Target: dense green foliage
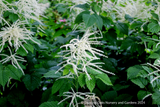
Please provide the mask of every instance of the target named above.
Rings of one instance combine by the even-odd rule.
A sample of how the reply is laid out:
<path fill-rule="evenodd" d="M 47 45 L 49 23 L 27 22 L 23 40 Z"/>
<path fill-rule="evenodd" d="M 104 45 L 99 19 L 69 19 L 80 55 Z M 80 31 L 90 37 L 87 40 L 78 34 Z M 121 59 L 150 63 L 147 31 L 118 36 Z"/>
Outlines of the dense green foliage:
<path fill-rule="evenodd" d="M 160 81 L 159 76 L 160 66 L 160 48 L 159 41 L 160 22 L 159 18 L 160 16 L 156 9 L 159 8 L 159 1 L 155 0 L 132 0 L 135 2 L 140 2 L 150 9 L 141 11 L 147 11 L 146 14 L 150 14 L 150 16 L 143 17 L 139 15 L 135 17 L 128 13 L 120 17 L 123 13 L 118 14 L 117 9 L 122 9 L 115 6 L 126 7 L 122 2 L 118 4 L 119 0 L 102 0 L 92 1 L 82 4 L 77 4 L 71 1 L 51 0 L 46 2 L 51 4 L 50 5 L 42 16 L 35 20 L 34 18 L 26 19 L 24 15 L 11 10 L 3 11 L 0 20 L 0 35 L 1 43 L 0 47 L 2 48 L 0 55 L 0 106 L 5 107 L 33 107 L 33 103 L 35 107 L 69 107 L 71 104 L 71 100 L 73 96 L 69 99 L 63 101 L 61 100 L 66 98 L 66 92 L 70 92 L 68 95 L 75 93 L 83 96 L 83 98 L 77 97 L 78 105 L 83 107 L 84 105 L 79 103 L 82 101 L 94 96 L 89 94 L 95 93 L 95 98 L 100 99 L 99 102 L 125 102 L 121 104 L 102 104 L 102 106 L 112 107 L 116 106 L 121 107 L 133 107 L 136 105 L 145 105 L 147 107 L 160 105 L 159 98 L 160 100 Z M 66 44 L 71 44 L 71 40 L 75 39 L 81 41 L 89 28 L 92 38 L 97 37 L 95 41 L 100 41 L 99 44 L 95 42 L 91 46 L 101 51 L 94 51 L 87 50 L 86 57 L 77 53 L 71 61 L 75 62 L 66 65 L 61 63 L 66 60 L 65 53 L 65 49 L 67 50 Z M 25 25 L 20 25 L 21 29 L 24 26 L 30 31 L 35 32 L 31 38 L 22 43 L 18 48 L 14 45 L 15 41 L 12 39 L 13 47 L 8 39 L 4 46 L 2 45 L 3 37 L 2 28 L 9 27 L 5 20 L 11 25 L 20 21 L 28 21 Z M 2 60 L 12 53 L 12 54 L 16 53 L 18 59 L 25 60 L 14 63 L 9 60 L 5 62 Z M 114 5 L 113 9 L 103 9 L 105 3 L 116 3 L 119 5 Z M 101 68 L 96 67 L 95 65 L 91 67 L 87 64 L 84 68 L 82 63 L 86 64 L 87 60 L 91 64 L 100 63 Z M 83 46 L 75 43 L 75 49 Z M 126 102 L 136 102 L 138 104 L 126 104 Z M 14 2 L 10 0 L 6 0 L 5 4 Z M 94 56 L 93 52 L 97 52 L 101 53 Z M 83 94 L 87 92 L 90 92 L 87 97 Z M 74 63 L 77 68 L 77 73 L 74 67 Z M 12 8 L 17 9 L 16 4 Z M 76 104 L 75 99 L 72 104 Z M 80 55 L 81 60 L 77 59 Z M 96 56 L 97 60 L 91 60 L 95 58 Z M 68 47 L 71 51 L 73 48 Z M 10 9 L 13 5 L 9 5 Z M 77 92 L 82 92 L 81 95 Z M 44 29 L 39 30 L 40 27 Z M 44 0 L 40 0 L 41 3 Z"/>

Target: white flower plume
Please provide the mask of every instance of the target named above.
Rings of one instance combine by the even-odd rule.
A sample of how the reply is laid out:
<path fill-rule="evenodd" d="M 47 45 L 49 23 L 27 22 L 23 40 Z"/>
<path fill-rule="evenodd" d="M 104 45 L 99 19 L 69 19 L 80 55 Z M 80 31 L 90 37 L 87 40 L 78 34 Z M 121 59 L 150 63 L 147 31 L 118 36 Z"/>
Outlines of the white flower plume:
<path fill-rule="evenodd" d="M 17 13 L 22 14 L 23 16 L 26 20 L 31 19 L 35 20 L 41 23 L 40 19 L 39 21 L 39 16 L 43 16 L 43 15 L 45 11 L 49 6 L 49 3 L 43 4 L 44 3 L 39 3 L 39 1 L 37 0 L 19 0 L 19 1 L 15 3 L 15 5 L 18 9 L 17 8 Z"/>
<path fill-rule="evenodd" d="M 146 5 L 144 1 L 145 0 L 116 0 L 118 1 L 113 3 L 111 0 L 109 0 L 106 2 L 104 1 L 103 5 L 102 10 L 105 11 L 113 13 L 115 13 L 117 18 L 119 18 L 120 21 L 124 21 L 125 19 L 125 15 L 127 14 L 132 17 L 138 19 L 142 19 L 140 20 L 145 21 L 153 15 L 150 14 L 150 10 L 155 8 L 151 5 Z"/>
<path fill-rule="evenodd" d="M 18 61 L 26 62 L 26 60 L 24 60 L 25 59 L 19 56 L 17 56 L 16 53 L 12 54 L 11 49 L 8 47 L 9 48 L 10 56 L 5 54 L 0 54 L 1 56 L 6 56 L 6 58 L 3 59 L 0 62 L 2 62 L 2 64 L 6 63 L 6 62 L 11 61 L 12 64 L 15 68 L 17 68 L 17 66 L 18 66 L 18 67 L 22 72 L 24 74 L 24 72 L 23 69 L 20 67 L 20 65 L 18 64 Z M 16 65 L 18 65 L 16 66 Z"/>
<path fill-rule="evenodd" d="M 8 7 L 9 3 L 8 2 L 4 0 L 0 0 L 0 22 L 1 24 L 3 19 L 5 22 L 6 22 L 4 18 L 3 17 L 4 12 L 6 11 L 13 10 Z"/>
<path fill-rule="evenodd" d="M 55 73 L 57 73 L 58 72 L 65 67 L 65 66 L 70 65 L 73 67 L 74 72 L 78 77 L 78 73 L 81 72 L 85 72 L 89 79 L 91 79 L 90 75 L 88 73 L 87 68 L 93 69 L 95 68 L 98 70 L 95 70 L 96 72 L 101 73 L 100 71 L 102 71 L 110 74 L 115 75 L 115 74 L 108 71 L 102 69 L 100 65 L 104 63 L 98 62 L 94 63 L 92 62 L 99 59 L 98 56 L 108 57 L 103 54 L 104 52 L 98 49 L 92 47 L 91 45 L 99 45 L 101 44 L 99 40 L 98 42 L 97 39 L 103 38 L 101 37 L 93 37 L 92 35 L 96 33 L 97 32 L 90 33 L 90 32 L 88 29 L 81 39 L 72 39 L 69 44 L 61 46 L 62 49 L 63 47 L 67 50 L 65 50 L 60 53 L 66 53 L 62 56 L 65 61 L 64 61 L 57 65 L 65 64 Z"/>
<path fill-rule="evenodd" d="M 25 40 L 30 40 L 34 42 L 35 43 L 40 44 L 38 43 L 32 39 L 32 36 L 34 33 L 26 29 L 24 26 L 25 23 L 21 21 L 17 20 L 15 23 L 10 26 L 10 25 L 7 27 L 3 27 L 1 32 L 0 30 L 0 40 L 1 38 L 0 46 L 2 46 L 2 47 L 0 51 L 2 51 L 3 47 L 7 41 L 12 48 L 12 44 L 16 50 L 21 46 L 23 47 L 26 52 L 27 52 L 27 51 L 23 45 L 23 42 L 26 43 L 28 42 Z"/>

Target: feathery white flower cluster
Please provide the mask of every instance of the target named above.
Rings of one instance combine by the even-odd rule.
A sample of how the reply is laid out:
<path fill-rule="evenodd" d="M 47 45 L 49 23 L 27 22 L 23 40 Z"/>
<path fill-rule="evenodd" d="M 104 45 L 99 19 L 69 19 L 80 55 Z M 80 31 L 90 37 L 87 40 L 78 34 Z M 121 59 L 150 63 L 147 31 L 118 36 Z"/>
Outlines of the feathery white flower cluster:
<path fill-rule="evenodd" d="M 44 4 L 42 3 L 37 3 L 40 1 L 36 0 L 19 0 L 19 1 L 15 3 L 15 5 L 17 8 L 17 9 L 16 13 L 20 14 L 24 15 L 23 16 L 26 20 L 31 19 L 35 20 L 41 23 L 40 19 L 39 21 L 39 16 L 43 16 L 44 11 L 45 13 L 46 8 L 50 7 L 49 6 L 49 3 Z"/>
<path fill-rule="evenodd" d="M 5 11 L 8 11 L 12 9 L 9 9 L 9 7 L 7 6 L 9 4 L 5 0 L 0 0 L 0 23 L 2 23 L 2 20 L 5 20 L 3 19 L 3 15 Z M 4 2 L 5 2 L 5 3 Z M 6 4 L 5 3 L 6 3 Z"/>
<path fill-rule="evenodd" d="M 35 43 L 40 44 L 38 43 L 32 39 L 31 35 L 35 34 L 34 33 L 26 29 L 24 26 L 25 24 L 24 22 L 17 20 L 14 24 L 8 27 L 3 27 L 1 32 L 0 30 L 0 39 L 3 41 L 0 41 L 0 46 L 2 46 L 0 50 L 0 52 L 1 52 L 6 42 L 8 41 L 9 44 L 12 48 L 12 44 L 13 45 L 16 51 L 17 51 L 20 46 L 22 46 L 26 52 L 28 52 L 25 48 L 22 43 L 25 42 L 23 43 L 27 43 L 26 40 L 31 40 Z M 23 26 L 23 27 L 19 27 L 22 26 Z"/>
<path fill-rule="evenodd" d="M 65 92 L 64 91 L 63 96 L 66 96 L 66 98 L 62 100 L 57 104 L 59 104 L 66 100 L 70 98 L 72 98 L 70 103 L 69 106 L 70 107 L 71 107 L 72 104 L 72 107 L 78 107 L 78 104 L 84 104 L 85 107 L 88 107 L 87 104 L 89 103 L 90 106 L 89 107 L 94 107 L 95 104 L 96 106 L 97 107 L 103 107 L 101 106 L 103 105 L 99 104 L 100 100 L 97 96 L 96 97 L 94 93 L 86 92 L 85 93 L 79 92 L 75 92 L 71 87 L 72 92 Z M 80 103 L 77 102 L 77 98 L 81 98 L 79 99 L 84 100 Z M 87 102 L 88 100 L 89 102 Z"/>
<path fill-rule="evenodd" d="M 116 17 L 120 19 L 122 21 L 123 21 L 126 19 L 124 18 L 126 14 L 127 14 L 134 18 L 138 19 L 142 19 L 142 21 L 147 21 L 145 20 L 151 17 L 151 15 L 149 11 L 155 7 L 152 7 L 152 5 L 147 6 L 144 1 L 145 0 L 135 0 L 137 1 L 133 0 L 118 0 L 117 3 L 115 1 L 114 3 L 110 0 L 107 1 L 106 3 L 105 1 L 102 9 L 104 11 L 109 11 L 111 12 L 116 11 L 113 13 L 117 14 Z"/>
<path fill-rule="evenodd" d="M 97 57 L 97 55 L 105 57 L 108 57 L 104 55 L 103 56 L 103 51 L 100 50 L 92 47 L 91 45 L 94 44 L 98 45 L 102 43 L 96 40 L 101 38 L 103 37 L 91 37 L 95 32 L 94 33 L 90 33 L 90 32 L 88 29 L 80 40 L 78 39 L 72 39 L 69 44 L 61 46 L 61 48 L 64 47 L 67 49 L 61 52 L 66 53 L 66 54 L 62 56 L 65 61 L 64 61 L 57 65 L 59 65 L 64 64 L 57 72 L 56 70 L 56 74 L 58 72 L 67 65 L 72 65 L 74 72 L 78 77 L 78 72 L 85 72 L 89 79 L 90 80 L 91 78 L 87 71 L 87 68 L 91 69 L 95 69 L 93 68 L 99 69 L 94 71 L 97 71 L 95 72 L 102 73 L 98 70 L 100 70 L 104 72 L 114 75 L 115 74 L 108 71 L 102 69 L 100 65 L 101 64 L 105 64 L 101 62 L 91 62 L 99 59 L 101 59 Z M 63 63 L 67 63 L 65 64 Z"/>
<path fill-rule="evenodd" d="M 2 19 L 5 23 L 5 27 L 2 27 L 0 33 L 0 51 L 2 56 L 6 56 L 6 58 L 2 59 L 0 62 L 4 63 L 3 64 L 9 61 L 11 61 L 11 63 L 15 68 L 19 68 L 23 73 L 24 74 L 23 70 L 20 66 L 18 62 L 18 61 L 27 62 L 21 57 L 16 55 L 16 53 L 12 54 L 12 50 L 10 48 L 14 47 L 15 51 L 14 49 L 15 52 L 21 47 L 28 53 L 27 49 L 23 46 L 24 42 L 26 45 L 28 40 L 29 40 L 37 44 L 40 44 L 34 40 L 33 40 L 32 36 L 34 33 L 26 28 L 25 26 L 29 21 L 29 19 L 32 19 L 37 21 L 41 23 L 40 19 L 39 21 L 39 15 L 43 16 L 43 14 L 45 11 L 45 9 L 50 5 L 47 3 L 45 4 L 41 3 L 37 3 L 40 1 L 36 0 L 20 0 L 15 2 L 9 3 L 4 0 L 0 0 L 0 23 L 2 23 Z M 4 12 L 8 12 L 7 11 L 18 15 L 19 19 L 11 25 L 10 26 L 10 22 L 6 22 L 9 21 L 3 18 L 4 14 Z M 7 42 L 8 42 L 8 46 L 10 54 L 11 55 L 7 55 L 3 53 L 2 52 L 2 51 L 4 47 Z"/>

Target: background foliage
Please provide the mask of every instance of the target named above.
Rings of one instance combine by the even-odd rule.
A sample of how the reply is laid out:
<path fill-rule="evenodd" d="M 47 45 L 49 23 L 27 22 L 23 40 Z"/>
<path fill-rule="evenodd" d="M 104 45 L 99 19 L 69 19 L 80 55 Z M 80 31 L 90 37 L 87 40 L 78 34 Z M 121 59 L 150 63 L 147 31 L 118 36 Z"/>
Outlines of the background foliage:
<path fill-rule="evenodd" d="M 159 1 L 154 0 L 152 1 L 134 0 L 134 2 L 140 2 L 148 6 L 154 7 L 146 12 L 151 15 L 147 19 L 143 19 L 139 16 L 132 17 L 129 13 L 124 15 L 124 17 L 119 17 L 115 6 L 113 10 L 105 10 L 103 5 L 106 3 L 117 3 L 118 5 L 119 0 L 102 0 L 92 1 L 82 4 L 76 4 L 76 2 L 68 1 L 55 1 L 49 0 L 50 6 L 44 14 L 45 17 L 39 17 L 43 24 L 37 21 L 30 19 L 28 25 L 26 25 L 29 30 L 36 32 L 32 38 L 40 44 L 36 44 L 32 41 L 27 41 L 28 43 L 23 45 L 28 51 L 28 53 L 21 47 L 16 51 L 17 55 L 21 56 L 28 62 L 18 63 L 24 71 L 25 75 L 22 74 L 21 70 L 14 67 L 10 61 L 4 64 L 0 63 L 0 106 L 7 107 L 30 107 L 34 105 L 36 107 L 68 107 L 70 103 L 70 100 L 66 100 L 62 103 L 58 104 L 64 97 L 64 92 L 71 91 L 71 87 L 77 92 L 90 92 L 95 93 L 96 96 L 101 99 L 101 102 L 119 102 L 124 101 L 128 102 L 133 101 L 142 101 L 141 104 L 145 102 L 145 105 L 149 107 L 154 105 L 156 106 L 160 104 L 159 100 L 160 96 L 159 73 L 160 48 L 159 41 L 159 33 L 160 29 L 159 20 L 159 14 L 156 10 L 158 7 Z M 85 73 L 79 73 L 78 77 L 74 75 L 74 78 L 62 78 L 62 76 L 66 76 L 70 71 L 74 74 L 73 66 L 65 66 L 62 72 L 55 73 L 62 65 L 58 66 L 56 65 L 63 61 L 63 58 L 58 56 L 62 50 L 60 47 L 70 42 L 71 39 L 77 38 L 77 34 L 81 38 L 87 29 L 92 29 L 102 33 L 103 37 L 101 40 L 102 45 L 95 45 L 94 47 L 103 51 L 108 58 L 98 56 L 103 63 L 102 68 L 116 74 L 114 75 L 107 74 L 105 73 L 99 74 L 93 69 L 86 68 L 92 79 L 90 81 Z M 5 11 L 3 14 L 3 18 L 12 24 L 22 17 L 10 11 Z M 132 107 L 136 105 L 124 104 L 118 105 L 104 105 L 102 106 L 108 106 Z M 4 49 L 1 53 L 9 54 L 8 43 L 4 45 Z M 41 31 L 37 32 L 37 28 L 42 25 L 44 32 Z M 0 28 L 7 26 L 1 22 Z M 119 3 L 120 6 L 125 7 L 123 3 Z M 13 1 L 7 0 L 9 4 Z M 2 61 L 3 56 L 0 56 Z M 100 37 L 102 35 L 97 33 Z M 15 51 L 13 48 L 11 52 Z M 158 78 L 154 80 L 155 76 Z M 78 99 L 76 100 L 80 101 L 82 100 Z"/>

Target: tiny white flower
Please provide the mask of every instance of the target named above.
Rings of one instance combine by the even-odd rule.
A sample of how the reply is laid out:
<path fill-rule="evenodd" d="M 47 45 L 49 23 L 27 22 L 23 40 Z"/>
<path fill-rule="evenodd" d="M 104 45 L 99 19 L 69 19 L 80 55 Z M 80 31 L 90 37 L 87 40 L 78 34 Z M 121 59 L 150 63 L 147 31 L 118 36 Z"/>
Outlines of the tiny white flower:
<path fill-rule="evenodd" d="M 26 29 L 24 26 L 25 23 L 21 21 L 17 20 L 15 23 L 10 26 L 10 25 L 7 27 L 3 27 L 1 32 L 0 30 L 0 40 L 1 38 L 0 46 L 2 46 L 2 47 L 0 51 L 2 51 L 3 47 L 7 41 L 12 48 L 12 44 L 16 50 L 21 46 L 23 47 L 26 52 L 27 52 L 27 51 L 23 45 L 23 42 L 26 43 L 28 42 L 25 40 L 30 40 L 34 42 L 35 43 L 40 44 L 38 43 L 32 39 L 32 36 L 34 33 Z"/>
<path fill-rule="evenodd" d="M 7 63 L 5 62 L 11 61 L 12 64 L 16 69 L 18 65 L 18 67 L 22 72 L 24 75 L 24 71 L 23 70 L 18 63 L 18 61 L 26 62 L 26 60 L 23 60 L 25 59 L 21 57 L 16 55 L 16 53 L 12 54 L 11 49 L 8 47 L 9 48 L 10 56 L 5 54 L 0 54 L 0 55 L 5 56 L 7 57 L 3 59 L 0 61 L 1 62 L 3 63 L 1 64 Z M 16 65 L 17 65 L 17 66 L 16 67 Z"/>

